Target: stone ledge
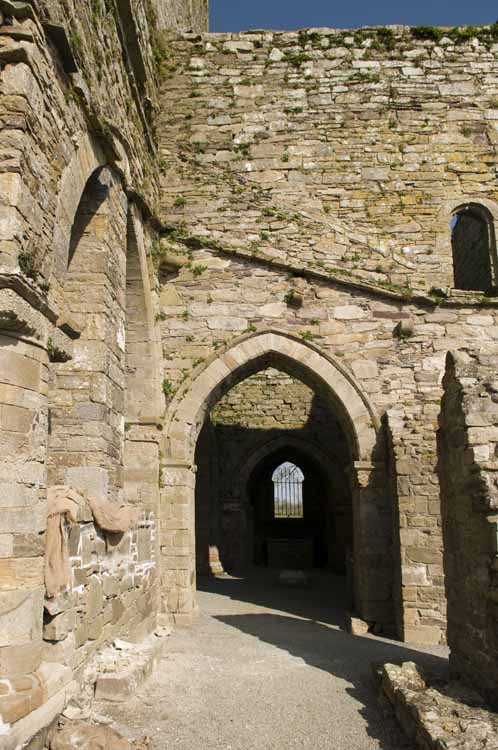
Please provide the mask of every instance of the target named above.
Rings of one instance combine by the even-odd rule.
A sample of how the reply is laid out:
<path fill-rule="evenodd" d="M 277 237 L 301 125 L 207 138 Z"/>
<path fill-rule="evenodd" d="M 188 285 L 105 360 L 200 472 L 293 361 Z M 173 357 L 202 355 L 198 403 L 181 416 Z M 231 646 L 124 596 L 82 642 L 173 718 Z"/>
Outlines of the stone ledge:
<path fill-rule="evenodd" d="M 95 699 L 114 702 L 120 702 L 125 701 L 134 695 L 139 687 L 150 677 L 153 670 L 159 659 L 163 641 L 160 637 L 152 636 L 145 641 L 139 644 L 116 640 L 113 645 L 103 650 L 98 657 L 96 667 L 99 672 L 95 684 Z"/>
<path fill-rule="evenodd" d="M 442 674 L 426 676 L 414 662 L 406 662 L 400 666 L 391 664 L 379 665 L 372 665 L 373 675 L 379 691 L 379 699 L 383 708 L 389 713 L 394 713 L 400 725 L 409 738 L 422 750 L 487 750 L 498 747 L 498 715 L 485 705 L 481 697 L 473 690 L 457 682 L 446 682 Z"/>
<path fill-rule="evenodd" d="M 5 677 L 0 680 L 0 721 L 5 725 L 18 725 L 22 719 L 44 705 L 70 682 L 72 678 L 72 672 L 70 668 L 57 664 L 44 663 L 35 673 L 23 676 Z"/>
<path fill-rule="evenodd" d="M 29 713 L 18 720 L 11 726 L 0 719 L 0 750 L 19 750 L 26 747 L 30 747 L 30 742 L 36 737 L 40 737 L 44 745 L 44 736 L 64 708 L 67 698 L 77 690 L 77 685 L 72 679 L 72 670 L 61 665 L 44 663 L 36 673 L 37 679 L 40 683 L 44 702 Z"/>

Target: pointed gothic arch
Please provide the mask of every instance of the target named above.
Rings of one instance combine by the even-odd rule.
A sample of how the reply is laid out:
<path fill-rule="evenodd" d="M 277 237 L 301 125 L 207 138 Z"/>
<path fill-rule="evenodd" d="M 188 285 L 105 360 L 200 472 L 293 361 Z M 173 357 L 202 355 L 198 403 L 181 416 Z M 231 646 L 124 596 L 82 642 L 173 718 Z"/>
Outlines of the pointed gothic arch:
<path fill-rule="evenodd" d="M 167 597 L 167 607 L 178 621 L 190 621 L 196 613 L 195 590 L 195 475 L 194 457 L 197 439 L 208 411 L 230 388 L 255 373 L 271 365 L 285 371 L 325 397 L 335 412 L 349 442 L 351 460 L 350 467 L 357 511 L 355 521 L 356 557 L 355 594 L 357 607 L 366 619 L 381 622 L 392 621 L 390 574 L 391 523 L 385 497 L 381 495 L 382 482 L 377 479 L 382 467 L 375 462 L 378 445 L 379 420 L 374 408 L 354 377 L 342 363 L 310 344 L 280 330 L 264 330 L 238 339 L 199 367 L 174 397 L 167 412 L 165 423 L 165 456 L 162 477 L 163 486 L 161 503 L 162 523 L 161 537 L 163 594 Z"/>
<path fill-rule="evenodd" d="M 223 351 L 210 359 L 192 375 L 176 395 L 168 410 L 165 424 L 170 458 L 193 462 L 196 440 L 207 411 L 228 390 L 251 374 L 278 362 L 279 368 L 285 370 L 328 398 L 334 406 L 341 424 L 350 440 L 354 461 L 371 461 L 380 422 L 373 406 L 355 378 L 342 363 L 335 358 L 322 352 L 314 345 L 297 338 L 286 332 L 271 329 L 240 337 Z"/>

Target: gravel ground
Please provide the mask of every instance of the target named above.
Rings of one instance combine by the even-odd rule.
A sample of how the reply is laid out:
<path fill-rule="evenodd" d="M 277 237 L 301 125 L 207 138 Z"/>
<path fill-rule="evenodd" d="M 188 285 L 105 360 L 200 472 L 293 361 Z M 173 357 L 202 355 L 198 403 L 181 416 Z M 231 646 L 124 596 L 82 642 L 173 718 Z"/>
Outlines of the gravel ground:
<path fill-rule="evenodd" d="M 298 748 L 309 750 L 412 750 L 392 719 L 383 717 L 377 706 L 369 675 L 371 661 L 417 661 L 440 667 L 448 652 L 443 647 L 419 648 L 372 636 L 353 637 L 339 629 L 344 612 L 345 596 L 343 579 L 326 573 L 314 574 L 310 589 L 291 589 L 278 586 L 271 571 L 254 572 L 245 580 L 228 578 L 200 582 L 198 598 L 202 613 L 199 622 L 189 629 L 178 629 L 167 639 L 161 663 L 151 680 L 126 704 L 100 706 L 100 710 L 112 718 L 123 733 L 130 737 L 150 736 L 153 750 L 286 750 Z"/>

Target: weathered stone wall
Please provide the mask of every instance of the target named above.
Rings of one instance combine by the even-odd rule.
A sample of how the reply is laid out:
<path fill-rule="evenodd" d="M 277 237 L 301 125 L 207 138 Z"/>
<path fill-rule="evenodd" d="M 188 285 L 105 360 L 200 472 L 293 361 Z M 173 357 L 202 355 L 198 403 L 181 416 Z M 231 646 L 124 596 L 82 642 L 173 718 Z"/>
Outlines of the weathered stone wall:
<path fill-rule="evenodd" d="M 257 430 L 300 430 L 306 427 L 312 410 L 319 411 L 322 423 L 327 419 L 327 410 L 324 404 L 313 404 L 313 392 L 309 387 L 288 375 L 274 368 L 269 368 L 248 378 L 233 388 L 216 404 L 211 413 L 211 420 L 215 426 L 222 428 L 231 426 Z M 248 455 L 243 449 L 241 455 Z"/>
<path fill-rule="evenodd" d="M 450 220 L 455 209 L 470 202 L 484 205 L 496 222 L 498 199 L 495 175 L 498 109 L 497 29 L 426 32 L 400 27 L 352 32 L 326 29 L 287 33 L 259 32 L 179 37 L 172 42 L 178 67 L 163 84 L 161 125 L 163 253 L 166 268 L 161 303 L 166 393 L 182 390 L 210 358 L 240 335 L 254 336 L 271 327 L 316 345 L 321 352 L 338 358 L 373 405 L 379 418 L 389 409 L 388 429 L 368 459 L 386 465 L 388 437 L 392 448 L 390 486 L 386 492 L 385 479 L 373 482 L 385 503 L 372 505 L 360 514 L 365 531 L 361 546 L 375 566 L 382 566 L 381 541 L 391 537 L 393 527 L 398 558 L 399 630 L 405 638 L 435 642 L 444 637 L 445 621 L 441 526 L 435 437 L 445 353 L 450 348 L 461 349 L 494 339 L 494 303 L 479 295 L 454 290 Z M 371 482 L 358 466 L 354 470 L 360 481 Z M 385 587 L 391 587 L 391 575 L 384 573 Z"/>
<path fill-rule="evenodd" d="M 71 569 L 71 582 L 67 592 L 53 600 L 47 601 L 43 628 L 44 646 L 44 661 L 71 666 L 76 674 L 83 669 L 90 656 L 104 644 L 116 637 L 140 640 L 150 632 L 156 622 L 157 579 L 155 575 L 155 519 L 151 513 L 144 512 L 137 527 L 122 535 L 105 533 L 95 525 L 90 509 L 87 505 L 82 511 L 78 523 L 71 527 L 68 540 Z"/>
<path fill-rule="evenodd" d="M 453 286 L 450 227 L 451 210 L 472 197 L 479 203 L 491 202 L 491 209 L 497 216 L 495 170 L 498 112 L 498 32 L 482 30 L 467 41 L 449 33 L 425 41 L 406 26 L 389 30 L 363 29 L 354 32 L 326 29 L 298 32 L 253 32 L 202 36 L 202 40 L 182 38 L 173 43 L 178 69 L 164 85 L 161 126 L 162 155 L 168 166 L 162 185 L 163 221 L 179 226 L 180 234 L 205 237 L 224 249 L 305 268 L 327 276 L 345 276 L 409 293 Z"/>
<path fill-rule="evenodd" d="M 209 23 L 209 9 L 208 0 L 154 0 L 160 25 L 164 29 L 190 30 L 197 33 L 207 31 Z"/>
<path fill-rule="evenodd" d="M 453 288 L 450 216 L 461 205 L 480 204 L 497 220 L 498 27 L 463 32 L 396 28 L 198 36 L 208 22 L 205 2 L 42 0 L 38 3 L 4 3 L 0 12 L 0 431 L 3 450 L 0 459 L 0 624 L 0 673 L 27 694 L 7 696 L 19 719 L 47 700 L 53 715 L 60 711 L 63 689 L 93 651 L 118 634 L 139 638 L 152 624 L 155 608 L 172 611 L 180 622 L 195 615 L 195 442 L 207 412 L 234 384 L 272 366 L 303 382 L 335 417 L 326 426 L 328 440 L 339 423 L 349 449 L 346 472 L 353 499 L 356 593 L 366 620 L 387 623 L 392 616 L 394 543 L 394 592 L 400 633 L 407 639 L 439 642 L 446 636 L 436 432 L 446 352 L 494 344 L 498 320 L 495 300 Z M 60 482 L 141 507 L 141 524 L 116 547 L 85 517 L 71 535 L 73 583 L 59 610 L 47 610 L 43 645 L 43 557 L 47 483 Z M 488 621 L 481 617 L 478 629 L 464 631 L 486 676 L 492 675 L 482 643 L 494 654 Z M 68 665 L 45 690 L 37 683 L 43 656 Z M 268 396 L 260 381 L 251 397 L 253 417 L 263 415 Z M 464 672 L 470 661 L 457 635 L 454 664 Z M 483 566 L 475 586 L 495 611 Z M 468 547 L 477 549 L 482 527 L 473 515 Z M 474 461 L 484 477 L 485 443 L 476 441 Z M 448 591 L 452 602 L 455 562 L 450 541 Z M 160 28 L 190 28 L 194 33 L 161 36 Z M 243 421 L 249 415 L 229 400 L 222 402 Z M 466 590 L 468 611 L 479 606 Z M 162 562 L 160 592 L 155 569 Z"/>
<path fill-rule="evenodd" d="M 24 695 L 9 694 L 0 710 L 0 722 L 12 723 L 22 741 L 33 728 L 21 718 L 46 702 L 45 717 L 60 711 L 72 672 L 69 667 L 61 674 L 50 664 L 51 685 L 42 688 L 36 678 L 45 668 L 40 660 L 52 659 L 77 668 L 99 646 L 119 633 L 139 638 L 152 624 L 157 605 L 155 584 L 156 538 L 151 532 L 157 511 L 160 412 L 164 405 L 159 389 L 155 335 L 155 288 L 151 257 L 155 235 L 150 222 L 157 202 L 159 166 L 154 137 L 158 76 L 167 54 L 143 0 L 113 4 L 102 2 L 85 3 L 49 1 L 37 3 L 5 3 L 0 12 L 0 99 L 2 150 L 0 157 L 0 327 L 4 344 L 0 356 L 0 405 L 3 453 L 0 462 L 0 505 L 5 506 L 0 523 L 0 618 L 4 624 L 0 646 L 1 678 L 19 677 Z M 142 524 L 119 552 L 106 547 L 99 532 L 85 521 L 85 556 L 94 558 L 82 564 L 75 553 L 73 575 L 81 579 L 62 602 L 59 614 L 46 615 L 45 646 L 43 642 L 43 565 L 47 483 L 62 482 L 117 500 L 142 505 Z M 142 378 L 148 379 L 147 414 L 143 408 L 125 416 L 126 367 L 137 369 L 137 347 L 142 351 Z M 126 301 L 126 278 L 132 265 L 142 280 L 142 301 L 134 288 Z M 134 351 L 127 352 L 126 331 L 140 330 Z M 128 604 L 123 613 L 111 608 L 118 595 Z"/>
<path fill-rule="evenodd" d="M 43 531 L 46 526 L 46 508 L 40 500 L 45 486 L 45 463 L 47 432 L 47 387 L 48 371 L 46 354 L 36 341 L 22 341 L 3 332 L 1 339 L 0 378 L 1 407 L 0 430 L 2 453 L 0 460 L 0 499 L 1 515 L 0 538 L 0 620 L 2 636 L 0 640 L 0 674 L 22 675 L 37 668 L 41 656 L 42 611 L 44 591 L 43 568 Z M 4 304 L 10 301 L 3 294 L 2 299 Z"/>
<path fill-rule="evenodd" d="M 439 441 L 439 471 L 443 522 L 444 562 L 448 603 L 448 641 L 451 649 L 450 664 L 454 674 L 469 682 L 494 705 L 498 705 L 498 636 L 498 538 L 497 515 L 498 501 L 497 486 L 498 406 L 496 373 L 498 353 L 495 345 L 468 353 L 449 354 L 444 379 L 444 395 L 441 406 Z"/>
<path fill-rule="evenodd" d="M 374 566 L 386 564 L 374 550 L 391 537 L 392 520 L 402 548 L 401 607 L 402 632 L 406 638 L 433 641 L 444 637 L 445 618 L 439 490 L 436 472 L 436 431 L 445 355 L 448 347 L 474 347 L 476 342 L 493 342 L 497 319 L 492 301 L 482 309 L 450 302 L 439 306 L 430 302 L 419 304 L 393 300 L 345 284 L 298 278 L 256 259 L 251 262 L 237 258 L 216 256 L 208 249 L 192 250 L 189 262 L 165 285 L 161 300 L 169 304 L 161 306 L 165 382 L 169 393 L 184 386 L 220 348 L 227 346 L 242 334 L 257 337 L 260 331 L 274 327 L 281 329 L 339 359 L 381 414 L 387 409 L 394 410 L 392 417 L 397 422 L 396 449 L 394 469 L 400 512 L 391 518 L 393 501 L 386 489 L 385 481 L 380 483 L 384 506 L 377 517 L 371 505 L 364 518 Z M 303 304 L 298 309 L 286 301 L 293 287 L 303 294 Z M 382 576 L 386 590 L 381 593 L 390 599 L 391 575 L 386 569 Z M 382 440 L 370 459 L 383 462 L 385 457 Z"/>

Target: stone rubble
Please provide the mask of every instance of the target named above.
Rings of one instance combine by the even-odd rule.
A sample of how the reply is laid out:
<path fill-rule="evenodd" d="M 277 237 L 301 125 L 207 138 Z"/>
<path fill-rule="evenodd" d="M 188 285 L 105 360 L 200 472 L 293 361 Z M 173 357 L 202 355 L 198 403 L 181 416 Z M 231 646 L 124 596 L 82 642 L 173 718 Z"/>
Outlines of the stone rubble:
<path fill-rule="evenodd" d="M 498 715 L 486 706 L 477 692 L 457 682 L 445 683 L 443 678 L 425 677 L 414 662 L 407 662 L 399 666 L 391 664 L 374 667 L 373 673 L 380 692 L 381 702 L 385 709 L 393 711 L 407 736 L 415 741 L 419 750 L 496 750 L 498 746 Z"/>

